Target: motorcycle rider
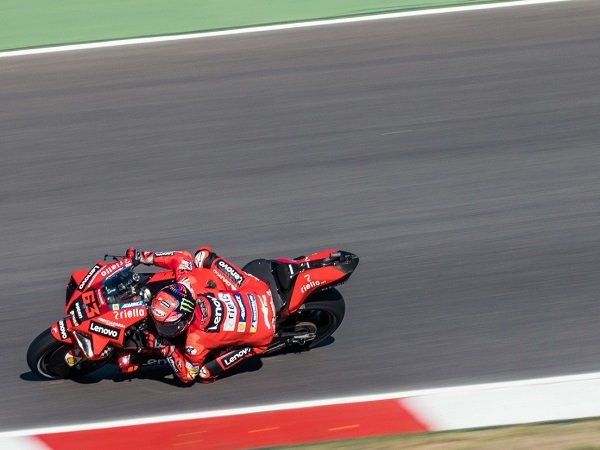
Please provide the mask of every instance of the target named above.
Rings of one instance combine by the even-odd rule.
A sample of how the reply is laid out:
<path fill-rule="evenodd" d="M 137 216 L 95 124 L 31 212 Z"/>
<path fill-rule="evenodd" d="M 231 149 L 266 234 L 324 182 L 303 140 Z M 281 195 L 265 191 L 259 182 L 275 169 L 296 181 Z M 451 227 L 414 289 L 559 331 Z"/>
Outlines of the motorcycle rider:
<path fill-rule="evenodd" d="M 201 382 L 212 382 L 224 372 L 250 357 L 264 352 L 272 341 L 275 330 L 275 310 L 269 286 L 254 276 L 244 272 L 231 262 L 217 255 L 208 247 L 199 247 L 193 258 L 188 251 L 151 252 L 128 248 L 126 255 L 136 264 L 153 265 L 173 271 L 176 283 L 164 287 L 152 299 L 150 312 L 159 335 L 146 331 L 147 346 L 166 358 L 177 377 L 184 383 L 192 382 L 197 376 Z M 126 373 L 138 369 L 131 361 L 131 354 L 125 354 L 118 360 L 121 371 Z M 183 352 L 173 344 L 172 339 L 185 335 L 185 348 Z M 216 355 L 214 359 L 207 358 Z"/>

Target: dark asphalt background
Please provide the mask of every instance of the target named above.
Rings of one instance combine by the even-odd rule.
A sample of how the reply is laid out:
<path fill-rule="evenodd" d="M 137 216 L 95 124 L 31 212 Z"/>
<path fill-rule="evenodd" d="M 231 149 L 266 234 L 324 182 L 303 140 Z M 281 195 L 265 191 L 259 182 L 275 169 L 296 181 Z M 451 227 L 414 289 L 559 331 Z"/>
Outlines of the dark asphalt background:
<path fill-rule="evenodd" d="M 574 2 L 220 38 L 0 60 L 0 236 L 1 430 L 11 429 L 429 387 L 596 371 L 600 369 L 600 177 L 600 4 L 595 1 Z M 202 242 L 240 264 L 256 257 L 291 256 L 338 246 L 361 255 L 361 265 L 342 291 L 347 300 L 347 316 L 331 345 L 304 354 L 265 359 L 262 367 L 212 384 L 183 389 L 171 386 L 154 373 L 128 383 L 97 376 L 86 385 L 70 381 L 39 381 L 30 374 L 24 358 L 30 341 L 62 313 L 64 286 L 72 269 L 88 267 L 106 252 L 121 253 L 131 244 L 143 249 L 193 249 Z"/>

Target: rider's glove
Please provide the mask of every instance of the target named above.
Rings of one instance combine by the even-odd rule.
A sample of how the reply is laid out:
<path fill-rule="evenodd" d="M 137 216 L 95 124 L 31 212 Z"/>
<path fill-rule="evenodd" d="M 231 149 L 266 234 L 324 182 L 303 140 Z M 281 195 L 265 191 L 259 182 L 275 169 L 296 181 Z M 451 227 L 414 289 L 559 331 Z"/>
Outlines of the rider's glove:
<path fill-rule="evenodd" d="M 156 336 L 152 333 L 146 330 L 143 332 L 146 339 L 146 344 L 147 348 L 151 349 L 165 358 L 173 354 L 175 346 L 171 344 L 168 340 L 159 336 Z"/>
<path fill-rule="evenodd" d="M 134 266 L 136 266 L 142 263 L 148 265 L 153 264 L 153 260 L 154 254 L 151 252 L 142 252 L 131 247 L 126 250 L 126 257 L 131 259 Z"/>
<path fill-rule="evenodd" d="M 141 252 L 137 250 L 133 247 L 129 247 L 126 252 L 125 257 L 131 259 L 134 266 L 140 265 L 141 261 Z"/>

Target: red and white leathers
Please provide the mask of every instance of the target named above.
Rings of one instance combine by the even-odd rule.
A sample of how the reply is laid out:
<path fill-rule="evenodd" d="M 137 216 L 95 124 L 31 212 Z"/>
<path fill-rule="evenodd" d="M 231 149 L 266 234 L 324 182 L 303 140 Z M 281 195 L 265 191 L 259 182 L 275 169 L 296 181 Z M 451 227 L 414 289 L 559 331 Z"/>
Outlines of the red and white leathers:
<path fill-rule="evenodd" d="M 210 248 L 202 247 L 197 250 L 194 259 L 188 251 L 156 252 L 141 252 L 140 261 L 145 264 L 152 264 L 173 271 L 177 282 L 185 284 L 192 292 L 197 301 L 195 306 L 194 317 L 188 328 L 184 351 L 174 347 L 165 355 L 177 376 L 184 382 L 192 382 L 197 374 L 202 381 L 212 381 L 224 371 L 236 366 L 243 360 L 253 355 L 263 353 L 271 342 L 275 331 L 275 311 L 271 293 L 268 285 L 252 275 L 246 273 L 229 261 L 216 255 Z M 205 364 L 205 360 L 211 353 L 216 357 Z"/>

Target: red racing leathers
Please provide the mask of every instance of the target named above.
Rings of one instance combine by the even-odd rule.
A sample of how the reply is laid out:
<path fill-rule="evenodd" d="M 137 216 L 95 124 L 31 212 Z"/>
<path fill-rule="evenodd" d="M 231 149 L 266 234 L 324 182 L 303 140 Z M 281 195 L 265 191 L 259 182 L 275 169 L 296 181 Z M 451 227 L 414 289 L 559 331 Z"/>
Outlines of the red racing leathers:
<path fill-rule="evenodd" d="M 177 282 L 185 284 L 192 292 L 197 300 L 192 321 L 188 327 L 184 352 L 172 345 L 167 352 L 160 339 L 155 339 L 150 344 L 163 351 L 178 378 L 184 382 L 192 382 L 197 374 L 202 381 L 212 381 L 222 372 L 235 366 L 247 357 L 264 352 L 272 341 L 275 330 L 275 311 L 269 286 L 254 276 L 246 273 L 227 260 L 218 256 L 209 248 L 198 248 L 194 260 L 188 251 L 156 252 L 142 252 L 140 258 L 142 263 L 155 265 L 173 271 Z M 208 355 L 217 357 L 205 364 Z"/>

